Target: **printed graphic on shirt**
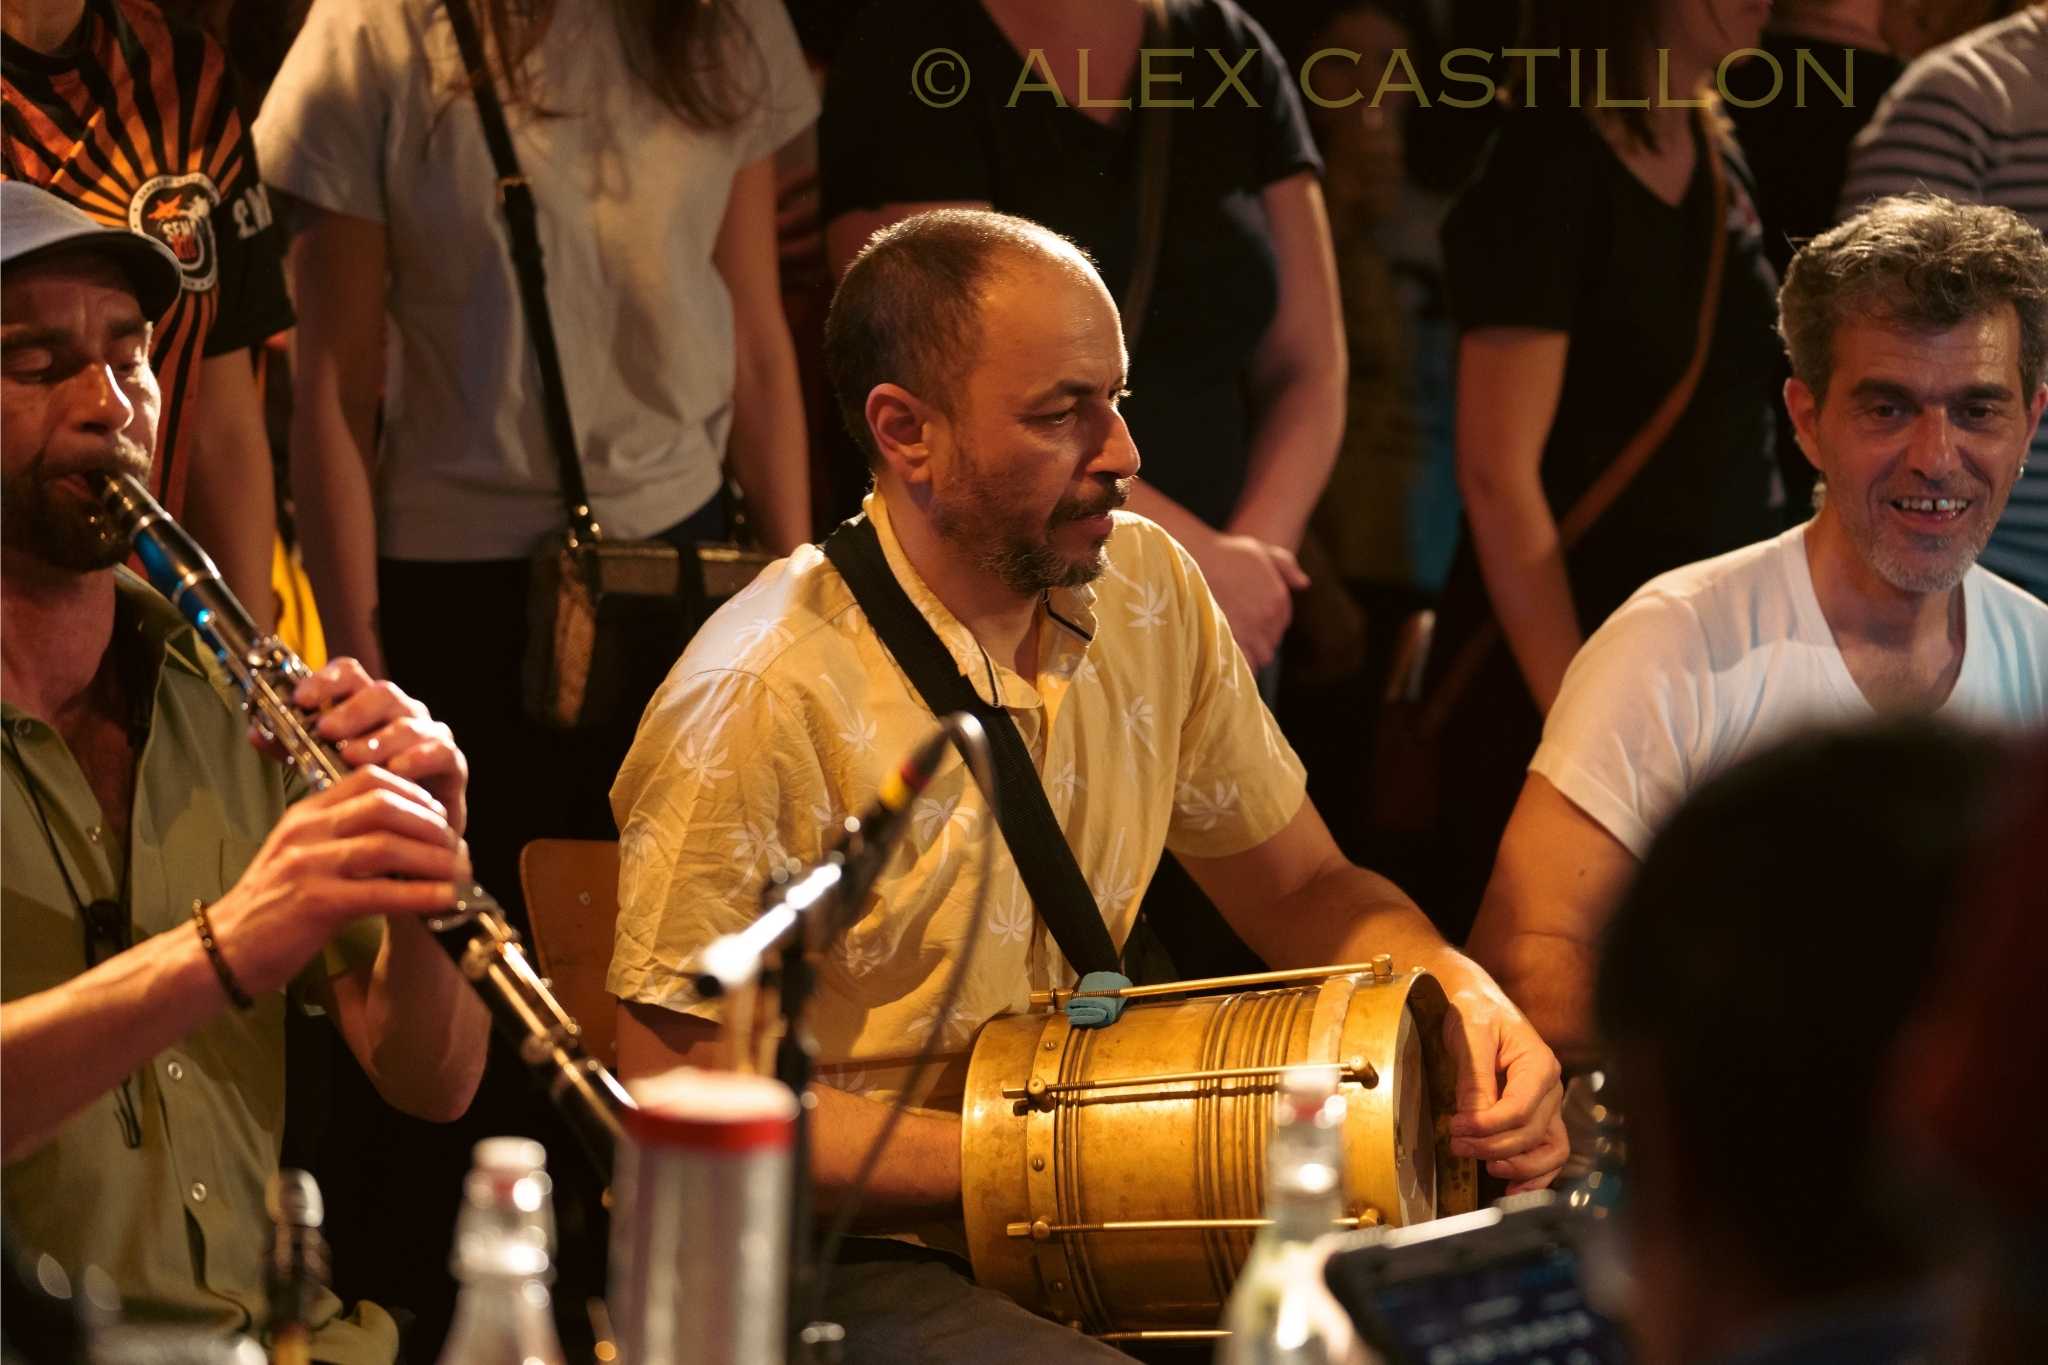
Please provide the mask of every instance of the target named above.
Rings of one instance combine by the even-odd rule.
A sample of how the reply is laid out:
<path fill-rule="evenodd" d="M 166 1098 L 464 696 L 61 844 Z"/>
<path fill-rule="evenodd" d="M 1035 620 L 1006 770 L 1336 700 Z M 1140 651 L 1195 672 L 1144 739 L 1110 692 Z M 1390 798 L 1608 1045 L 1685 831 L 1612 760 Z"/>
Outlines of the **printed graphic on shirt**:
<path fill-rule="evenodd" d="M 179 262 L 185 291 L 207 291 L 216 285 L 218 274 L 211 214 L 221 198 L 212 180 L 201 171 L 183 175 L 154 177 L 138 188 L 129 205 L 128 220 L 131 230 L 154 237 L 170 249 Z"/>

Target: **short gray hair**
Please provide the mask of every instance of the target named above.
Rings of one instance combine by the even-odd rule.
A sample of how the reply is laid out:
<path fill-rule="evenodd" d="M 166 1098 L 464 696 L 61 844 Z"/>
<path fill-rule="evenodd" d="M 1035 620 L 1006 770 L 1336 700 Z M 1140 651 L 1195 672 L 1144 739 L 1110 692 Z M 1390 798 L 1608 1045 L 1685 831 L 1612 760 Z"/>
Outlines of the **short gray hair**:
<path fill-rule="evenodd" d="M 1842 323 L 1861 318 L 1920 332 L 1942 331 L 1992 312 L 2008 302 L 2017 310 L 2020 334 L 2019 370 L 2025 399 L 2038 390 L 2048 363 L 2048 246 L 2041 233 L 2013 210 L 1997 206 L 1964 204 L 1922 193 L 1880 199 L 1849 220 L 1806 243 L 1791 260 L 1780 295 L 1779 326 L 1795 376 L 1823 402 L 1834 366 L 1834 338 Z"/>

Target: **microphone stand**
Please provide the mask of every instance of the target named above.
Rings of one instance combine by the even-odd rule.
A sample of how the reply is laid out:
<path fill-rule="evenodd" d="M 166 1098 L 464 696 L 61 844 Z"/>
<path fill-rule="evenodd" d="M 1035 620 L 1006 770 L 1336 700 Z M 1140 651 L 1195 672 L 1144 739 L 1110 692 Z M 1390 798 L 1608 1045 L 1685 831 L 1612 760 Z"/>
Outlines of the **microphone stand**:
<path fill-rule="evenodd" d="M 867 866 L 868 843 L 862 820 L 847 816 L 838 848 L 791 879 L 778 873 L 763 892 L 761 914 L 744 929 L 709 944 L 698 959 L 695 984 L 700 997 L 732 997 L 748 991 L 766 974 L 775 977 L 783 1030 L 775 1051 L 774 1077 L 791 1090 L 798 1102 L 793 1136 L 789 1215 L 790 1266 L 786 1358 L 789 1365 L 836 1365 L 843 1334 L 837 1324 L 807 1321 L 819 1277 L 812 1223 L 814 1192 L 810 1163 L 812 1094 L 816 1049 L 804 1017 L 816 984 L 812 959 L 828 951 L 848 926 L 850 914 L 864 898 L 880 868 Z M 943 735 L 959 750 L 980 788 L 993 794 L 985 734 L 971 714 L 955 713 L 942 719 Z M 887 848 L 891 837 L 884 831 L 881 845 Z"/>
<path fill-rule="evenodd" d="M 787 906 L 794 899 L 804 898 L 796 931 L 782 936 L 776 950 L 777 993 L 783 1028 L 775 1053 L 775 1077 L 797 1097 L 798 1105 L 794 1127 L 789 1215 L 790 1257 L 787 1358 L 789 1365 L 832 1365 L 813 1358 L 812 1346 L 819 1337 L 836 1338 L 836 1325 L 806 1322 L 814 1297 L 818 1272 L 813 1222 L 814 1186 L 810 1164 L 811 1112 L 816 1102 L 811 1090 L 816 1061 L 816 1044 L 805 1022 L 805 1011 L 816 984 L 811 955 L 826 951 L 845 928 L 841 912 L 845 856 L 836 854 L 801 879 L 786 886 L 773 886 L 765 899 Z"/>
<path fill-rule="evenodd" d="M 775 1050 L 774 1077 L 797 1097 L 788 1206 L 789 1262 L 786 1343 L 787 1365 L 832 1365 L 812 1358 L 811 1345 L 838 1339 L 837 1325 L 807 1322 L 817 1280 L 812 1209 L 815 1201 L 810 1166 L 810 1112 L 816 1102 L 810 1090 L 815 1071 L 816 1045 L 805 1023 L 805 1012 L 816 985 L 811 956 L 827 951 L 843 930 L 848 862 L 864 850 L 860 820 L 850 817 L 845 822 L 846 845 L 792 880 L 779 875 L 763 891 L 761 914 L 743 930 L 709 946 L 700 957 L 697 987 L 700 995 L 738 998 L 763 976 L 775 980 L 782 1031 Z"/>
<path fill-rule="evenodd" d="M 816 1281 L 816 1252 L 812 1214 L 814 1194 L 810 1165 L 811 1112 L 816 1102 L 809 1089 L 815 1068 L 816 1045 L 803 1021 L 804 1009 L 813 990 L 814 976 L 803 934 L 786 941 L 778 958 L 779 997 L 784 1029 L 776 1051 L 775 1078 L 789 1088 L 799 1101 L 794 1127 L 789 1218 L 790 1255 L 787 1358 L 790 1365 L 812 1365 L 807 1342 L 807 1319 Z"/>

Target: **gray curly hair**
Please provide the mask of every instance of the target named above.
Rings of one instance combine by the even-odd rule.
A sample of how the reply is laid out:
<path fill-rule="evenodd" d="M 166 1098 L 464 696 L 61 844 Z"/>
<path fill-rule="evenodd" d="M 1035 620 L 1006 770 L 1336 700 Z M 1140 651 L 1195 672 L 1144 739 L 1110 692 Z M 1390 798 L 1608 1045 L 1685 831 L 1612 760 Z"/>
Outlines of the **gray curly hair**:
<path fill-rule="evenodd" d="M 1913 331 L 1943 331 L 2011 303 L 2018 312 L 2023 398 L 2037 392 L 2048 364 L 2048 245 L 2041 232 L 2012 210 L 1996 206 L 1964 204 L 1922 193 L 1877 200 L 1856 216 L 1806 243 L 1790 262 L 1779 298 L 1779 328 L 1795 375 L 1824 403 L 1834 363 L 1834 337 L 1842 323 L 1861 316 Z"/>

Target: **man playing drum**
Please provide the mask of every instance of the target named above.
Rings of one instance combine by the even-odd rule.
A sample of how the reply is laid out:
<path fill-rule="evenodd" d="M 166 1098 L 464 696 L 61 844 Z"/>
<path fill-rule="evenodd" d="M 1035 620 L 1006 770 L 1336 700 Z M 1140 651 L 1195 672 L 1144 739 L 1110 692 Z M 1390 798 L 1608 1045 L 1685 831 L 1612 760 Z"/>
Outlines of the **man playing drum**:
<path fill-rule="evenodd" d="M 942 210 L 879 232 L 849 270 L 834 301 L 826 350 L 847 426 L 868 452 L 876 485 L 864 504 L 894 577 L 982 698 L 1014 719 L 1112 940 L 1122 943 L 1164 849 L 1176 854 L 1242 938 L 1275 969 L 1357 961 L 1382 953 L 1435 974 L 1452 999 L 1446 1043 L 1459 1068 L 1452 1148 L 1518 1189 L 1546 1185 L 1566 1157 L 1556 1059 L 1483 971 L 1447 945 L 1396 886 L 1344 859 L 1304 790 L 1303 769 L 1267 712 L 1221 612 L 1186 552 L 1152 522 L 1120 511 L 1140 460 L 1118 411 L 1128 363 L 1117 307 L 1089 261 L 1068 242 L 1026 221 L 985 211 Z M 618 1059 L 627 1078 L 718 1058 L 717 1006 L 696 1001 L 687 969 L 700 948 L 752 919 L 770 867 L 823 855 L 845 816 L 869 808 L 888 764 L 931 734 L 936 719 L 876 634 L 833 562 L 809 546 L 771 568 L 700 631 L 649 708 L 612 795 L 622 833 L 620 915 L 608 988 L 622 1000 Z M 1073 978 L 1005 847 L 998 847 L 985 918 L 973 922 L 988 809 L 964 768 L 947 765 L 910 809 L 910 835 L 821 969 L 809 1020 L 826 1066 L 815 1093 L 813 1170 L 825 1209 L 845 1190 L 927 1037 L 960 1060 L 983 1022 Z M 941 1084 L 917 1094 L 861 1198 L 869 1229 L 920 1236 L 924 1249 L 890 1241 L 833 1270 L 827 1316 L 848 1327 L 848 1361 L 1123 1358 L 976 1286 L 937 1248 L 960 1245 L 961 1125 Z M 953 1007 L 943 1009 L 952 964 L 971 932 L 981 935 Z"/>

